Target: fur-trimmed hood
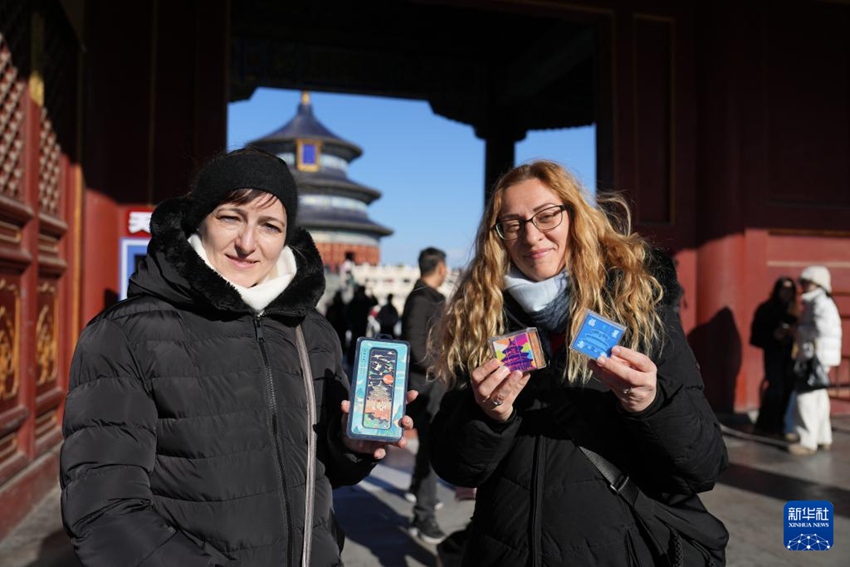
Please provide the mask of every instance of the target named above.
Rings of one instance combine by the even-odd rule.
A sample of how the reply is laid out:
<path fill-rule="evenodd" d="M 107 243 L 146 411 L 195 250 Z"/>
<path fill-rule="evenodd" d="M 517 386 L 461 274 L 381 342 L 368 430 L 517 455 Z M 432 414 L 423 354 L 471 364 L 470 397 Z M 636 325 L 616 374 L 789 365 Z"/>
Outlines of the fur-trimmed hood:
<path fill-rule="evenodd" d="M 174 305 L 198 311 L 210 310 L 228 313 L 252 313 L 251 309 L 242 299 L 238 291 L 202 260 L 188 242 L 188 235 L 183 227 L 191 203 L 184 197 L 176 197 L 163 202 L 155 210 L 151 219 L 151 238 L 147 254 L 130 280 L 128 296 L 148 295 L 158 297 Z M 265 313 L 300 319 L 316 306 L 324 291 L 325 283 L 323 262 L 308 232 L 301 228 L 296 228 L 287 244 L 296 256 L 297 274 L 287 288 L 266 307 Z"/>

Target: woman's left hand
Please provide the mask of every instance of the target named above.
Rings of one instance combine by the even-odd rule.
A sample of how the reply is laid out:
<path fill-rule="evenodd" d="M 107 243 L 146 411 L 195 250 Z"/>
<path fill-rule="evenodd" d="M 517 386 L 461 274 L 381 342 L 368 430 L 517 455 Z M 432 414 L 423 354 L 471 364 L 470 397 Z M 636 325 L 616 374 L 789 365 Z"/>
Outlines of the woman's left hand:
<path fill-rule="evenodd" d="M 350 450 L 354 452 L 368 454 L 377 460 L 383 459 L 387 454 L 387 445 L 392 445 L 402 448 L 406 447 L 407 443 L 406 439 L 403 435 L 398 441 L 390 443 L 379 441 L 349 438 L 346 433 L 347 429 L 348 414 L 350 410 L 350 401 L 346 400 L 341 402 L 342 418 L 342 436 L 343 444 Z M 404 431 L 413 429 L 413 421 L 410 416 L 404 415 L 399 422 Z M 418 395 L 418 391 L 410 389 L 407 393 L 407 402 L 408 404 L 415 400 Z"/>
<path fill-rule="evenodd" d="M 657 390 L 657 367 L 647 356 L 629 348 L 621 346 L 617 346 L 612 349 L 612 353 L 610 357 L 603 355 L 588 364 L 596 377 L 610 388 L 626 411 L 637 412 L 644 410 L 652 403 L 655 398 Z"/>

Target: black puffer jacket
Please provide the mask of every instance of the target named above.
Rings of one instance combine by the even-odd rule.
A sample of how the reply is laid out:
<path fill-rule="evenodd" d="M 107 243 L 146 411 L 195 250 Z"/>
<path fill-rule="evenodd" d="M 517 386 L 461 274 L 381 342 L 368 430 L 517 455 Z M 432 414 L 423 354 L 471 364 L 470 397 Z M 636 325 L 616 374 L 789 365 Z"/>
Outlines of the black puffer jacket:
<path fill-rule="evenodd" d="M 81 560 L 86 566 L 205 566 L 212 565 L 275 566 L 300 564 L 305 518 L 305 490 L 308 442 L 307 395 L 296 345 L 295 325 L 301 324 L 308 348 L 318 413 L 316 482 L 311 566 L 339 565 L 343 538 L 332 511 L 332 487 L 361 481 L 374 465 L 371 458 L 349 453 L 341 442 L 340 401 L 348 398 L 348 380 L 340 366 L 341 351 L 335 330 L 313 309 L 324 288 L 323 265 L 308 233 L 297 229 L 289 243 L 297 260 L 297 276 L 260 316 L 255 316 L 236 291 L 202 261 L 189 245 L 181 224 L 187 203 L 180 197 L 163 203 L 153 214 L 150 251 L 131 281 L 128 299 L 101 313 L 82 333 L 72 362 L 70 392 L 66 403 L 61 468 L 63 520 Z"/>
<path fill-rule="evenodd" d="M 610 489 L 606 481 L 571 439 L 571 431 L 589 447 L 629 473 L 646 492 L 661 499 L 709 490 L 728 459 L 718 423 L 706 400 L 696 361 L 687 343 L 675 308 L 679 288 L 672 265 L 655 269 L 667 290 L 667 300 L 660 311 L 667 335 L 665 345 L 650 355 L 658 368 L 657 398 L 649 408 L 633 415 L 623 411 L 617 399 L 595 380 L 584 387 L 563 386 L 560 379 L 565 363 L 565 346 L 549 357 L 550 367 L 535 372 L 515 403 L 515 413 L 506 424 L 495 423 L 481 411 L 468 387 L 448 392 L 432 425 L 431 457 L 434 468 L 443 479 L 460 486 L 479 487 L 464 566 L 610 566 L 653 565 L 652 555 L 641 537 L 627 503 Z M 510 296 L 506 295 L 506 313 L 513 329 L 531 325 Z M 690 504 L 702 508 L 697 498 Z"/>

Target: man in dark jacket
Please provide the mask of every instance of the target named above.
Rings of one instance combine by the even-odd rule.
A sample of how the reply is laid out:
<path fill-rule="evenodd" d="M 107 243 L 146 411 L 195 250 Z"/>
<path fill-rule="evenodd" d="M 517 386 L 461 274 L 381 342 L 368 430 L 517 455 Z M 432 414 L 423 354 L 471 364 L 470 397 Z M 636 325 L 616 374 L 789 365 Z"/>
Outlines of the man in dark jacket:
<path fill-rule="evenodd" d="M 61 456 L 62 514 L 80 561 L 87 566 L 338 566 L 344 537 L 332 513 L 332 488 L 359 482 L 387 452 L 383 445 L 348 439 L 342 426 L 348 407 L 348 380 L 342 369 L 340 343 L 332 326 L 314 309 L 325 286 L 322 261 L 308 233 L 295 225 L 298 194 L 285 162 L 263 152 L 237 151 L 212 160 L 199 172 L 190 195 L 164 201 L 153 213 L 149 252 L 130 281 L 128 299 L 102 312 L 83 330 L 74 355 L 63 429 L 65 439 Z M 401 426 L 411 428 L 411 419 L 405 416 Z"/>
<path fill-rule="evenodd" d="M 410 386 L 419 392 L 419 398 L 408 406 L 408 413 L 413 420 L 419 442 L 410 488 L 406 495 L 407 500 L 414 502 L 413 517 L 410 527 L 411 534 L 429 543 L 435 544 L 445 539 L 445 534 L 436 522 L 435 511 L 438 503 L 436 491 L 437 487 L 437 476 L 430 464 L 428 446 L 431 421 L 438 410 L 444 389 L 437 381 L 427 379 L 429 361 L 428 342 L 430 333 L 439 323 L 446 298 L 437 290 L 444 282 L 447 274 L 445 251 L 430 247 L 421 251 L 418 260 L 420 274 L 405 302 L 402 317 L 402 338 L 410 343 Z"/>

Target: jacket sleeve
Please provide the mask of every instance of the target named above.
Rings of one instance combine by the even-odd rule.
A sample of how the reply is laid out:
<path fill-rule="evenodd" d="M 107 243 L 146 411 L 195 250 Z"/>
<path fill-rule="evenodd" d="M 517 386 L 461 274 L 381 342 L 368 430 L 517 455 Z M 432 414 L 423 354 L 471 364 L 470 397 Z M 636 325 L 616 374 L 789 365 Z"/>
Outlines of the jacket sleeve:
<path fill-rule="evenodd" d="M 839 366 L 841 361 L 842 331 L 840 314 L 834 301 L 825 295 L 823 295 L 812 304 L 813 311 L 811 324 L 804 327 L 798 332 L 803 339 L 814 342 L 814 352 L 824 366 L 829 367 Z"/>
<path fill-rule="evenodd" d="M 639 455 L 635 460 L 645 480 L 657 490 L 668 493 L 689 494 L 711 490 L 720 472 L 728 466 L 728 457 L 719 423 L 704 394 L 704 387 L 695 356 L 688 344 L 677 313 L 672 307 L 666 307 L 661 314 L 666 333 L 664 344 L 656 359 L 658 385 L 656 399 L 648 409 L 635 414 L 621 412 L 634 442 L 632 446 Z"/>
<path fill-rule="evenodd" d="M 327 384 L 321 414 L 323 418 L 319 424 L 317 435 L 320 441 L 318 457 L 325 465 L 327 476 L 333 488 L 356 484 L 369 475 L 377 463 L 371 456 L 352 452 L 342 442 L 343 426 L 343 414 L 341 408 L 341 401 L 349 399 L 349 380 L 341 365 L 342 355 L 340 344 L 335 334 L 331 334 L 330 338 L 336 349 L 335 358 L 338 362 L 334 375 Z"/>
<path fill-rule="evenodd" d="M 80 561 L 87 566 L 154 566 L 165 565 L 208 566 L 219 564 L 153 509 L 149 478 L 155 459 L 157 410 L 145 387 L 130 342 L 120 327 L 108 319 L 101 318 L 85 329 L 78 342 L 71 366 L 70 391 L 66 400 L 63 430 L 65 439 L 61 452 L 62 515 L 65 528 L 71 538 Z"/>
<path fill-rule="evenodd" d="M 430 458 L 433 467 L 438 476 L 455 485 L 473 488 L 483 484 L 510 450 L 522 420 L 516 412 L 506 423 L 499 423 L 489 418 L 474 401 L 471 388 L 452 389 L 443 396 L 440 408 L 431 425 Z"/>
<path fill-rule="evenodd" d="M 326 441 L 327 445 L 327 474 L 333 488 L 337 488 L 341 486 L 355 485 L 368 476 L 379 461 L 375 460 L 371 455 L 356 453 L 349 450 L 342 442 L 342 427 L 339 421 L 335 421 L 336 425 L 331 424 L 327 431 Z"/>

